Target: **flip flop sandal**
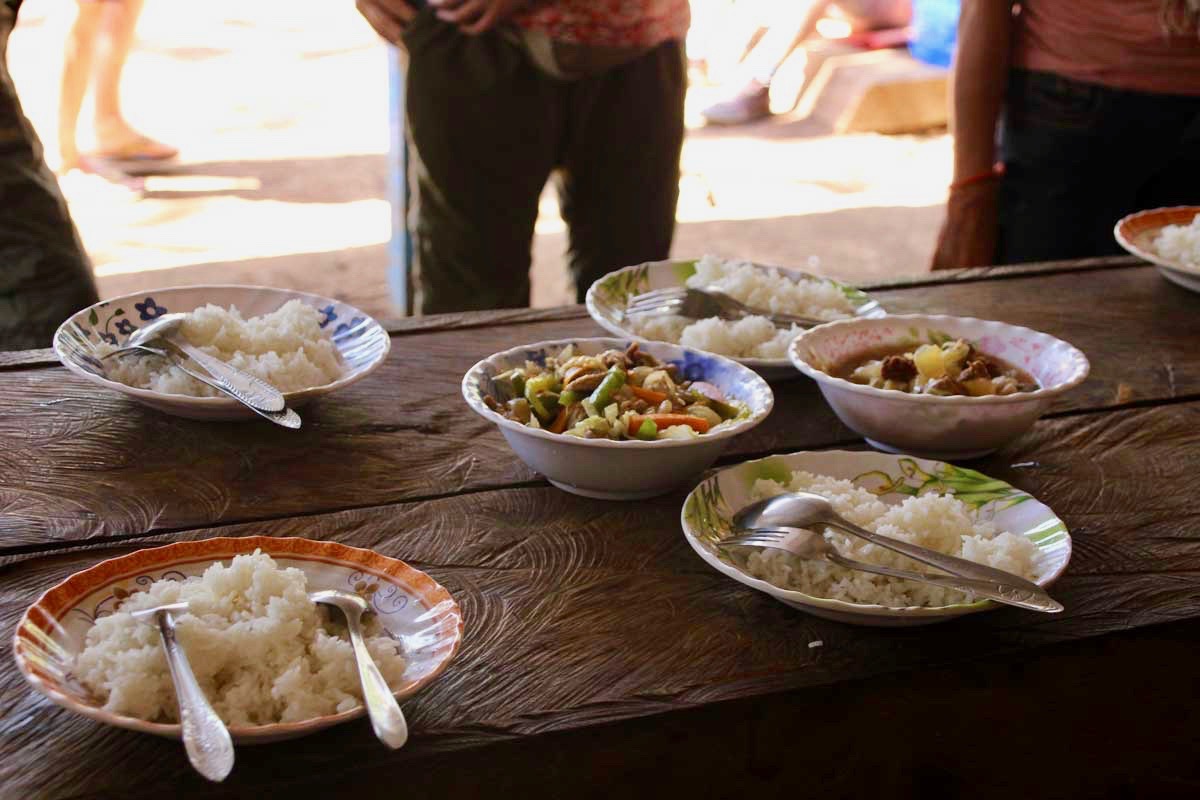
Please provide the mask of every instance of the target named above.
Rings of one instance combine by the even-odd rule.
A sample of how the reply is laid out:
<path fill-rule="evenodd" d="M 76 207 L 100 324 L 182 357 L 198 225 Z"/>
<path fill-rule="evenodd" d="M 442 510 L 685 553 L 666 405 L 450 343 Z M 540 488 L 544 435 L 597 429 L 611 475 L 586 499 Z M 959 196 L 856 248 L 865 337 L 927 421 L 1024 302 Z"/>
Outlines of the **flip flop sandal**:
<path fill-rule="evenodd" d="M 178 154 L 178 149 L 143 135 L 139 135 L 133 139 L 117 148 L 109 150 L 96 150 L 88 154 L 93 158 L 116 163 L 123 162 L 135 164 L 150 162 L 163 162 L 173 160 Z"/>
<path fill-rule="evenodd" d="M 77 166 L 82 172 L 98 176 L 114 184 L 119 185 L 130 191 L 140 195 L 145 192 L 145 179 L 140 177 L 130 175 L 110 164 L 91 156 L 80 156 Z"/>

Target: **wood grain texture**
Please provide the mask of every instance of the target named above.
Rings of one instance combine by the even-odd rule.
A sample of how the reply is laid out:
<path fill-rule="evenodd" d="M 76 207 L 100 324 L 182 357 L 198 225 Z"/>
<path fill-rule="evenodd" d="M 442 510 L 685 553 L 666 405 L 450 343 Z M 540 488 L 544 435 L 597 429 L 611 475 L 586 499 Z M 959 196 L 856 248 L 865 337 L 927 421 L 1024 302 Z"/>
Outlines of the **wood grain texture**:
<path fill-rule="evenodd" d="M 472 364 L 498 350 L 539 340 L 602 334 L 590 319 L 549 320 L 508 325 L 414 332 L 396 338 L 388 362 L 371 378 L 304 408 L 305 427 L 296 433 L 258 424 L 201 423 L 165 416 L 54 368 L 11 370 L 0 374 L 0 553 L 90 538 L 107 538 L 298 514 L 308 514 L 531 483 L 539 477 L 514 458 L 496 428 L 466 409 L 459 392 L 461 376 Z M 909 288 L 880 295 L 896 314 L 917 309 L 1001 318 L 1063 336 L 1092 356 L 1093 374 L 1084 385 L 1061 398 L 1051 411 L 1062 414 L 1200 395 L 1200 315 L 1194 313 L 1194 297 L 1144 268 L 1113 268 L 1080 273 L 1052 273 L 990 282 Z M 761 427 L 733 442 L 724 461 L 773 452 L 851 443 L 858 438 L 838 422 L 812 382 L 802 378 L 776 384 L 776 410 Z"/>
<path fill-rule="evenodd" d="M 452 591 L 465 612 L 466 639 L 458 660 L 434 686 L 405 706 L 415 736 L 410 747 L 396 755 L 378 746 L 364 721 L 286 745 L 243 750 L 226 791 L 250 793 L 268 786 L 282 762 L 305 765 L 310 789 L 339 787 L 344 770 L 379 775 L 399 765 L 454 751 L 742 699 L 761 698 L 760 709 L 772 707 L 780 693 L 855 685 L 864 679 L 945 667 L 950 692 L 966 693 L 987 683 L 991 659 L 1016 652 L 1035 659 L 1039 648 L 1200 616 L 1200 537 L 1190 489 L 1200 431 L 1200 401 L 1044 420 L 1020 443 L 980 463 L 982 470 L 1012 480 L 1055 508 L 1071 528 L 1076 548 L 1070 569 L 1053 590 L 1068 610 L 1055 617 L 1005 609 L 923 629 L 893 630 L 849 627 L 805 615 L 715 573 L 691 552 L 678 527 L 679 494 L 633 504 L 595 502 L 536 485 L 321 515 L 156 535 L 84 551 L 25 556 L 0 567 L 0 627 L 9 631 L 34 594 L 80 568 L 140 546 L 216 535 L 303 535 L 371 548 L 424 569 Z M 7 658 L 0 663 L 0 785 L 38 787 L 48 796 L 66 796 L 85 788 L 101 793 L 204 789 L 175 746 L 73 717 L 30 693 Z M 137 778 L 98 767 L 132 759 L 140 764 Z M 1143 648 L 1138 654 L 1156 664 L 1159 652 Z M 1093 672 L 1103 665 L 1075 660 L 1070 663 Z M 453 763 L 470 764 L 470 754 L 462 751 Z M 976 664 L 961 674 L 950 665 Z"/>

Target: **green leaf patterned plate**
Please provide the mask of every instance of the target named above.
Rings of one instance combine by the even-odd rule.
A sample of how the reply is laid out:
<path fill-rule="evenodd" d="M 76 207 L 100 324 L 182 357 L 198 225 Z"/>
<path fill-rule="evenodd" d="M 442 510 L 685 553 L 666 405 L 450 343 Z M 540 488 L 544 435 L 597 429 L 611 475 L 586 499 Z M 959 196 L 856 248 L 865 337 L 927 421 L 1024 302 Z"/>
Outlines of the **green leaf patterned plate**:
<path fill-rule="evenodd" d="M 703 560 L 725 575 L 792 606 L 821 617 L 861 625 L 902 626 L 926 624 L 998 607 L 994 602 L 984 600 L 948 606 L 893 608 L 828 599 L 778 587 L 741 570 L 716 543 L 732 534 L 731 520 L 735 512 L 752 502 L 751 489 L 759 478 L 788 483 L 792 472 L 801 470 L 850 481 L 876 494 L 885 504 L 896 505 L 908 497 L 930 492 L 952 494 L 969 506 L 975 519 L 992 522 L 998 530 L 1026 536 L 1037 545 L 1035 582 L 1046 587 L 1063 573 L 1071 556 L 1072 543 L 1065 524 L 1052 510 L 1028 494 L 1003 481 L 944 462 L 870 451 L 814 451 L 764 458 L 729 467 L 707 478 L 687 496 L 680 516 L 686 539 Z"/>
<path fill-rule="evenodd" d="M 648 291 L 669 288 L 683 287 L 696 270 L 697 259 L 649 262 L 624 268 L 608 274 L 595 282 L 587 292 L 586 303 L 590 316 L 601 326 L 615 335 L 645 341 L 630 329 L 623 313 L 630 297 Z M 777 269 L 795 281 L 809 280 L 827 282 L 839 287 L 854 307 L 856 316 L 871 318 L 886 316 L 885 312 L 878 302 L 857 288 L 837 281 L 794 269 L 755 264 L 760 269 Z M 768 380 L 799 376 L 786 355 L 779 358 L 731 358 L 753 369 Z"/>

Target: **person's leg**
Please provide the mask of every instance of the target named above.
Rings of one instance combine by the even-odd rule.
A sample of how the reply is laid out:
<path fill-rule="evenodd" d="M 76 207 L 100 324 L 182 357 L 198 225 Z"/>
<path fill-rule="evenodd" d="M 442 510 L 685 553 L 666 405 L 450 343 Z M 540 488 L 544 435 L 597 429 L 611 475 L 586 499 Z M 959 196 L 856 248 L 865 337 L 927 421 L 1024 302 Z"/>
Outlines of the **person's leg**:
<path fill-rule="evenodd" d="M 98 301 L 90 268 L 54 177 L 43 161 L 41 144 L 23 113 L 5 63 L 5 49 L 15 16 L 7 5 L 0 2 L 0 350 L 50 346 L 54 330 L 69 314 Z"/>
<path fill-rule="evenodd" d="M 91 81 L 95 43 L 100 25 L 104 4 L 97 2 L 79 2 L 76 17 L 68 33 L 64 48 L 64 60 L 60 86 L 58 117 L 58 137 L 60 161 L 60 171 L 64 173 L 79 166 L 79 152 L 77 144 L 78 119 L 83 100 Z"/>
<path fill-rule="evenodd" d="M 561 98 L 564 84 L 551 80 L 533 67 L 519 47 L 494 31 L 478 36 L 467 36 L 423 10 L 404 36 L 409 55 L 406 98 L 411 149 L 409 169 L 413 190 L 413 268 L 415 307 L 422 313 L 525 306 L 529 304 L 530 249 L 540 194 L 556 161 L 562 130 Z"/>
<path fill-rule="evenodd" d="M 572 85 L 565 156 L 560 177 L 561 208 L 570 230 L 571 268 L 580 303 L 591 283 L 607 272 L 620 267 L 668 257 L 674 229 L 679 186 L 679 160 L 684 131 L 683 114 L 686 74 L 682 42 L 668 42 L 630 63 Z"/>
<path fill-rule="evenodd" d="M 93 62 L 94 120 L 98 155 L 117 159 L 136 160 L 162 160 L 174 157 L 178 152 L 175 148 L 150 138 L 132 128 L 124 116 L 121 103 L 121 80 L 126 61 L 135 37 L 135 30 L 143 5 L 143 0 L 90 0 L 81 5 L 94 5 L 100 8 L 101 17 L 97 47 Z"/>

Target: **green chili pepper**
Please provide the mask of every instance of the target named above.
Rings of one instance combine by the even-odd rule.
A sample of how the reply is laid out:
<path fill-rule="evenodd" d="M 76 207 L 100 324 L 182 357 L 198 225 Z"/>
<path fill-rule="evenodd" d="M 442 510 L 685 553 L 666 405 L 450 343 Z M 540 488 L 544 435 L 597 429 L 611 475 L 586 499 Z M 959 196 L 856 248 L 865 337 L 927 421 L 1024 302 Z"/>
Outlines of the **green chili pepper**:
<path fill-rule="evenodd" d="M 619 391 L 626 381 L 626 372 L 615 364 L 608 372 L 605 377 L 589 398 L 593 405 L 598 409 L 604 409 L 612 400 L 615 394 Z"/>
<path fill-rule="evenodd" d="M 549 398 L 542 396 L 555 387 L 557 380 L 552 373 L 545 373 L 526 380 L 524 388 L 524 394 L 535 414 L 543 421 L 549 420 L 554 412 L 549 406 L 548 400 L 553 401 L 553 405 L 557 405 L 557 398 Z"/>
<path fill-rule="evenodd" d="M 658 426 L 653 420 L 645 419 L 636 433 L 637 438 L 644 440 L 653 440 L 657 438 L 658 430 Z"/>

